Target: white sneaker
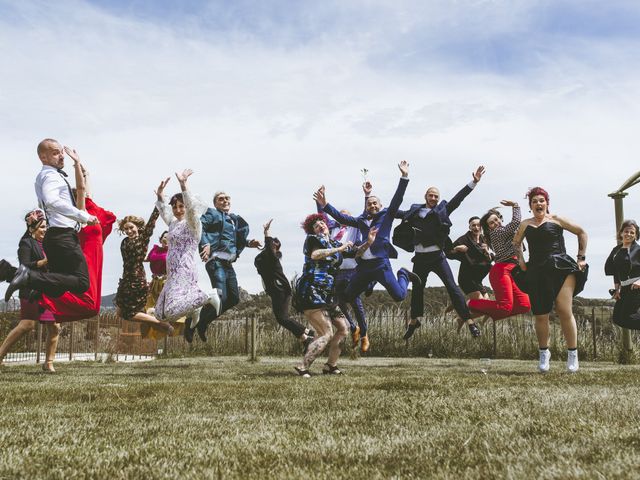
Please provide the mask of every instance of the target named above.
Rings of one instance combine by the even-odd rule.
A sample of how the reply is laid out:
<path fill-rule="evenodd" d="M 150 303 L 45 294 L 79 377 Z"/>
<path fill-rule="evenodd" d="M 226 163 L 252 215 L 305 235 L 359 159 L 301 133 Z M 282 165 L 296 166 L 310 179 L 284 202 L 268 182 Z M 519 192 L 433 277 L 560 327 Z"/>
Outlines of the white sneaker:
<path fill-rule="evenodd" d="M 210 295 L 209 296 L 208 304 L 209 302 L 214 308 L 216 312 L 216 317 L 220 314 L 221 304 L 221 300 L 217 289 L 214 289 Z"/>
<path fill-rule="evenodd" d="M 576 350 L 571 350 L 566 353 L 568 353 L 567 360 L 567 371 L 571 373 L 573 373 L 577 372 L 579 368 L 578 355 L 578 351 Z"/>
<path fill-rule="evenodd" d="M 549 349 L 544 350 L 540 349 L 539 352 L 539 364 L 538 369 L 540 373 L 545 373 L 549 371 L 550 367 L 550 360 L 551 354 Z"/>
<path fill-rule="evenodd" d="M 193 311 L 190 316 L 191 316 L 191 321 L 190 328 L 193 329 L 199 323 L 201 310 L 202 310 L 202 307 L 199 307 Z"/>

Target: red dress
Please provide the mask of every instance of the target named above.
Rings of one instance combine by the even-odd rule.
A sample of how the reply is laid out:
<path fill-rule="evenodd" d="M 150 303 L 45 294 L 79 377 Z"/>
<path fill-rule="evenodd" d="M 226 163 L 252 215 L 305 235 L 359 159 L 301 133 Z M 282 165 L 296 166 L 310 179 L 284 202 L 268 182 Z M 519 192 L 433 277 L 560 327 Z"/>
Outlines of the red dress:
<path fill-rule="evenodd" d="M 67 292 L 60 297 L 54 298 L 43 295 L 40 304 L 46 309 L 52 312 L 57 322 L 75 321 L 90 318 L 95 316 L 100 312 L 103 262 L 103 243 L 112 230 L 117 217 L 111 212 L 103 209 L 90 199 L 86 198 L 86 209 L 88 213 L 98 218 L 99 224 L 91 226 L 87 225 L 81 229 L 78 235 L 80 244 L 87 263 L 90 285 L 88 290 L 80 295 Z"/>

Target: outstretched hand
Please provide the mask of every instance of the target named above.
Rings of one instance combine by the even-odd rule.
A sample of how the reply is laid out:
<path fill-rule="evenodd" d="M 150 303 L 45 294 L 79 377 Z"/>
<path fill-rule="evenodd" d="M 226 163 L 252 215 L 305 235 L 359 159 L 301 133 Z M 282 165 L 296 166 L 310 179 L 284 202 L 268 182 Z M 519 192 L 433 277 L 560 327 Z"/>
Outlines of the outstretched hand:
<path fill-rule="evenodd" d="M 508 200 L 502 200 L 500 203 L 504 206 L 509 207 L 513 207 L 518 205 L 517 202 L 512 201 Z"/>
<path fill-rule="evenodd" d="M 65 152 L 74 162 L 74 163 L 78 163 L 80 160 L 79 155 L 76 151 L 76 150 L 71 148 L 67 146 L 64 146 L 63 148 Z"/>
<path fill-rule="evenodd" d="M 376 227 L 374 227 L 369 230 L 368 235 L 367 243 L 370 245 L 372 245 L 373 244 L 375 240 L 379 229 Z"/>
<path fill-rule="evenodd" d="M 271 223 L 272 223 L 273 219 L 271 219 L 263 225 L 263 228 L 265 237 L 268 236 L 269 231 Z"/>
<path fill-rule="evenodd" d="M 478 183 L 481 179 L 485 172 L 485 167 L 483 166 L 479 166 L 476 171 L 472 173 L 473 181 L 474 183 Z"/>
<path fill-rule="evenodd" d="M 154 192 L 159 200 L 162 201 L 163 199 L 163 193 L 166 186 L 169 182 L 171 177 L 167 177 L 165 180 L 161 181 L 159 185 L 155 191 Z"/>
<path fill-rule="evenodd" d="M 401 172 L 403 178 L 409 177 L 408 176 L 409 168 L 409 164 L 408 162 L 403 160 L 398 165 L 399 168 Z"/>
<path fill-rule="evenodd" d="M 192 175 L 193 171 L 190 169 L 186 169 L 181 173 L 180 174 L 176 172 L 175 175 L 179 182 L 182 187 L 186 184 L 188 177 Z"/>
<path fill-rule="evenodd" d="M 324 185 L 321 185 L 315 193 L 314 191 L 313 197 L 315 201 L 319 204 L 322 209 L 326 206 L 327 202 L 325 193 L 325 189 Z"/>
<path fill-rule="evenodd" d="M 373 189 L 373 187 L 370 181 L 365 181 L 362 186 L 365 196 L 370 196 Z"/>
<path fill-rule="evenodd" d="M 256 248 L 261 249 L 262 247 L 261 241 L 254 239 L 247 241 L 247 247 L 252 248 Z"/>

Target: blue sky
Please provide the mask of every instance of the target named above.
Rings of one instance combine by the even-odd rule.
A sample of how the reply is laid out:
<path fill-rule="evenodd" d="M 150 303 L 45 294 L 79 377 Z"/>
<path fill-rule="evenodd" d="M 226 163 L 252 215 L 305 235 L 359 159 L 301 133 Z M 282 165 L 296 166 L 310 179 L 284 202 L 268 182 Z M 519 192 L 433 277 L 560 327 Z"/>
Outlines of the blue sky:
<path fill-rule="evenodd" d="M 638 168 L 640 105 L 639 27 L 640 3 L 628 1 L 453 1 L 195 2 L 146 1 L 88 2 L 78 0 L 13 2 L 0 0 L 0 52 L 5 66 L 0 82 L 0 127 L 12 181 L 5 188 L 10 201 L 0 206 L 6 227 L 0 242 L 0 256 L 14 259 L 23 213 L 35 204 L 32 183 L 39 166 L 34 147 L 41 138 L 51 136 L 76 147 L 95 176 L 96 199 L 122 216 L 132 213 L 146 216 L 153 203 L 152 191 L 161 178 L 187 166 L 194 169 L 193 188 L 207 200 L 215 190 L 225 189 L 233 196 L 233 209 L 248 220 L 256 237 L 261 237 L 261 223 L 274 217 L 274 231 L 283 241 L 285 270 L 291 275 L 302 267 L 300 220 L 312 209 L 311 192 L 324 182 L 330 201 L 355 211 L 360 206 L 360 169 L 366 166 L 382 200 L 390 198 L 396 183 L 398 160 L 411 162 L 411 181 L 404 204 L 419 202 L 427 185 L 439 185 L 444 197 L 452 197 L 479 163 L 488 166 L 485 180 L 456 213 L 453 235 L 464 233 L 467 217 L 484 212 L 504 198 L 522 200 L 527 188 L 540 183 L 551 192 L 553 209 L 583 225 L 590 235 L 589 258 L 593 270 L 585 294 L 602 297 L 611 282 L 600 273 L 603 261 L 613 244 L 613 204 L 606 196 Z M 116 233 L 106 244 L 105 292 L 114 291 L 121 270 Z M 246 252 L 237 265 L 241 285 L 253 292 L 262 289 L 252 265 L 253 252 Z M 627 216 L 638 218 L 640 191 L 632 191 L 626 202 Z M 567 235 L 568 252 L 575 254 L 575 240 Z M 402 255 L 396 265 L 410 265 L 410 255 Z"/>

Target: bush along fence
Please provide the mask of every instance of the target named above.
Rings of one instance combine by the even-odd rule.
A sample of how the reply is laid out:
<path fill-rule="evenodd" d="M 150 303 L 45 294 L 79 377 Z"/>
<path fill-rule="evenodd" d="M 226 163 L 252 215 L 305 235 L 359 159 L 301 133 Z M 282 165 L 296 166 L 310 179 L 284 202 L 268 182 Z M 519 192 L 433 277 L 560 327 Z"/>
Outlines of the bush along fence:
<path fill-rule="evenodd" d="M 113 310 L 105 310 L 101 315 L 86 321 L 63 324 L 55 360 L 102 360 L 125 361 L 159 356 L 230 355 L 246 355 L 255 360 L 258 356 L 299 356 L 303 350 L 298 340 L 276 323 L 272 315 L 246 314 L 230 311 L 221 319 L 211 324 L 207 333 L 208 343 L 203 343 L 196 337 L 190 345 L 181 336 L 155 340 L 142 338 L 140 324 L 121 320 Z M 367 356 L 409 357 L 537 359 L 537 343 L 532 315 L 523 315 L 495 322 L 490 319 L 481 325 L 483 335 L 477 339 L 471 338 L 465 327 L 457 334 L 455 317 L 443 314 L 441 309 L 432 309 L 409 342 L 402 339 L 409 316 L 407 310 L 396 306 L 383 306 L 367 311 L 371 347 Z M 621 354 L 621 330 L 611 323 L 612 308 L 608 306 L 575 306 L 575 314 L 578 325 L 578 342 L 581 360 L 617 361 Z M 39 328 L 24 337 L 5 358 L 5 362 L 44 362 L 44 355 L 46 328 Z M 554 358 L 563 358 L 565 347 L 559 323 L 552 315 L 550 348 Z M 18 319 L 18 312 L 5 312 L 0 327 L 0 334 L 3 339 Z M 352 346 L 350 336 L 346 341 L 344 352 L 354 358 L 362 354 Z M 640 348 L 638 335 L 632 335 L 634 349 Z"/>

